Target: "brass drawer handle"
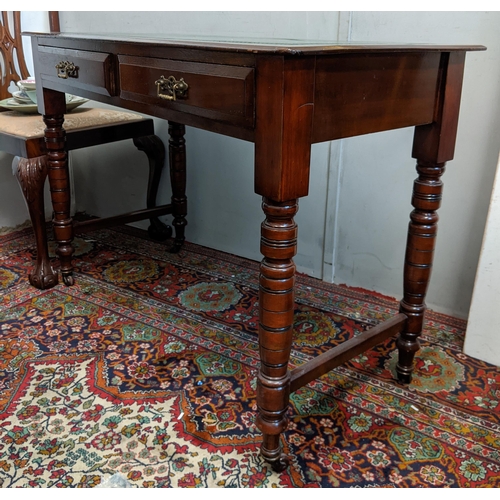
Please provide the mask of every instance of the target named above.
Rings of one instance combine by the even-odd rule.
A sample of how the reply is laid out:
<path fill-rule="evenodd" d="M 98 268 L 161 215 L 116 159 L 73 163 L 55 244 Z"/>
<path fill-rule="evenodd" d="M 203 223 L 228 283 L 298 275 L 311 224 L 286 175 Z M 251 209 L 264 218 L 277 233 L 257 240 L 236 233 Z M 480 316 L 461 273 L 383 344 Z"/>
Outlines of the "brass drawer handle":
<path fill-rule="evenodd" d="M 157 87 L 157 96 L 162 99 L 175 101 L 179 97 L 185 97 L 188 89 L 188 85 L 182 77 L 178 82 L 173 75 L 166 78 L 162 75 L 155 83 Z"/>
<path fill-rule="evenodd" d="M 73 63 L 68 61 L 61 61 L 54 67 L 58 70 L 57 77 L 59 78 L 66 79 L 69 77 L 78 78 L 78 69 L 80 68 Z"/>

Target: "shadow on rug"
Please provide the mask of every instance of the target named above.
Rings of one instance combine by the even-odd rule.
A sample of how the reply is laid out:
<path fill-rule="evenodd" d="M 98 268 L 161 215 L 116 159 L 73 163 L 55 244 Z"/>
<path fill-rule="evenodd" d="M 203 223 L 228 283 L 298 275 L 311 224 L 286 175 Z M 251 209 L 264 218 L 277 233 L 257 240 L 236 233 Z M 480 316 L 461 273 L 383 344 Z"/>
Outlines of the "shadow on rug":
<path fill-rule="evenodd" d="M 500 487 L 500 369 L 461 354 L 465 322 L 429 312 L 413 383 L 406 389 L 395 382 L 396 349 L 393 338 L 292 394 L 284 450 L 292 459 L 290 468 L 278 475 L 259 456 L 260 433 L 255 426 L 255 379 L 258 366 L 257 316 L 258 263 L 189 244 L 177 255 L 167 253 L 164 245 L 142 238 L 143 232 L 126 228 L 93 232 L 84 239 L 75 240 L 76 285 L 41 291 L 28 286 L 26 277 L 34 260 L 33 237 L 30 229 L 0 236 L 0 484 L 4 487 L 96 487 L 117 473 L 134 487 Z M 295 333 L 291 364 L 298 365 L 397 312 L 398 303 L 378 295 L 328 284 L 298 275 Z"/>

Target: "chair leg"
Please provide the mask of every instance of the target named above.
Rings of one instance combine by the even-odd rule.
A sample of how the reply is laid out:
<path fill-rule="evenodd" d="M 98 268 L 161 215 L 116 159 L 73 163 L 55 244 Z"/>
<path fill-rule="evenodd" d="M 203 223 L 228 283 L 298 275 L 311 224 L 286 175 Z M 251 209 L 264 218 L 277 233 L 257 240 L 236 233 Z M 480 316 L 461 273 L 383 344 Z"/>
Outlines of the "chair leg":
<path fill-rule="evenodd" d="M 42 290 L 50 288 L 58 284 L 58 277 L 51 267 L 48 252 L 45 217 L 43 190 L 47 174 L 47 156 L 41 156 L 33 159 L 19 158 L 18 164 L 15 173 L 17 179 L 20 185 L 27 204 L 35 236 L 37 255 L 35 269 L 33 273 L 29 274 L 29 281 L 32 286 Z"/>
<path fill-rule="evenodd" d="M 166 153 L 164 144 L 159 137 L 155 135 L 133 138 L 134 145 L 141 151 L 147 155 L 149 163 L 149 176 L 147 192 L 147 208 L 156 208 L 157 194 L 162 172 L 164 166 Z M 171 237 L 172 233 L 172 228 L 160 221 L 158 217 L 154 217 L 150 219 L 150 225 L 148 229 L 148 233 L 151 238 L 158 241 L 163 241 Z"/>

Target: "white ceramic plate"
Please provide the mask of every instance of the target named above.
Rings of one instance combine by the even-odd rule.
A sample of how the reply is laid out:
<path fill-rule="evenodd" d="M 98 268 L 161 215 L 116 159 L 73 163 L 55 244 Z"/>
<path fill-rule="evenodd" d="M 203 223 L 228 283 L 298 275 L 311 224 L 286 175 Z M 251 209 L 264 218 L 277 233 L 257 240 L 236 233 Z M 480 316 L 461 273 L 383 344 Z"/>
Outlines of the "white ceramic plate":
<path fill-rule="evenodd" d="M 20 103 L 12 98 L 8 98 L 0 101 L 0 107 L 10 110 L 29 114 L 33 114 L 38 112 L 37 104 L 33 103 L 27 104 Z M 74 109 L 88 101 L 88 99 L 74 96 L 67 96 L 66 101 L 66 111 L 68 112 Z"/>
<path fill-rule="evenodd" d="M 21 91 L 17 91 L 12 93 L 13 99 L 17 102 L 21 104 L 31 104 L 34 102 L 30 97 L 26 95 Z"/>

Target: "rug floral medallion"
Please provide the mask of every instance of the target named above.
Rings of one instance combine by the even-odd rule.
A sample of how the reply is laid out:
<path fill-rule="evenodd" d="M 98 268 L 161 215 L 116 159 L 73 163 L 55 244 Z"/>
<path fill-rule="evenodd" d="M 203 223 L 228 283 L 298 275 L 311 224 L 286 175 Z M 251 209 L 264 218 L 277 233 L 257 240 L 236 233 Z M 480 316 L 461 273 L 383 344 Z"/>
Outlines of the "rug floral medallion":
<path fill-rule="evenodd" d="M 97 487 L 117 473 L 132 487 L 150 488 L 169 487 L 197 488 L 216 487 L 500 487 L 500 369 L 462 354 L 465 322 L 428 311 L 413 383 L 405 388 L 394 379 L 397 358 L 394 339 L 390 339 L 292 394 L 283 446 L 292 463 L 286 471 L 276 474 L 259 455 L 261 437 L 256 425 L 256 376 L 259 365 L 257 330 L 258 263 L 189 244 L 177 255 L 168 253 L 165 245 L 147 240 L 139 230 L 128 229 L 97 231 L 75 242 L 76 285 L 40 291 L 28 285 L 26 277 L 34 260 L 33 237 L 29 229 L 0 236 L 0 485 L 5 488 L 32 487 Z M 297 286 L 292 369 L 397 312 L 398 302 L 369 292 L 331 285 L 299 274 Z"/>

